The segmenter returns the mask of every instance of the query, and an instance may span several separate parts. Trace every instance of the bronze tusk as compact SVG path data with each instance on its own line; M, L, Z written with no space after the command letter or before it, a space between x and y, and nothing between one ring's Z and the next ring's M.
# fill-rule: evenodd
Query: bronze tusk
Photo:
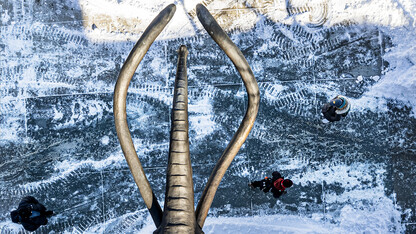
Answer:
M162 210L151 188L136 152L128 126L126 112L126 100L128 87L136 69L153 42L169 22L175 13L176 7L174 4L170 4L158 14L146 29L130 53L123 66L118 77L114 92L113 107L116 129L122 150L134 179L139 189L145 203L151 215L157 228L161 224L162 216Z
M253 126L258 112L260 97L258 85L251 69L246 59L237 46L236 46L222 29L209 12L202 4L197 4L196 9L198 18L207 32L226 54L229 57L240 74L248 94L248 106L244 117L237 131L223 153L213 170L197 206L196 213L197 221L200 227L203 227L204 223L218 187L226 171L234 158L245 141L250 131Z

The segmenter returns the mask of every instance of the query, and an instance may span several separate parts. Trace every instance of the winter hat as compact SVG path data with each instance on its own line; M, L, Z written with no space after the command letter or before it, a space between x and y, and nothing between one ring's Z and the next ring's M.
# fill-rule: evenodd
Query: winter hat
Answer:
M290 180L288 179L284 179L286 180L283 180L283 186L286 188L288 188L292 186L293 184L294 183Z
M338 107L338 108L342 106L343 102L343 100L338 98L337 98L335 99L334 99L330 101L330 105L333 106Z

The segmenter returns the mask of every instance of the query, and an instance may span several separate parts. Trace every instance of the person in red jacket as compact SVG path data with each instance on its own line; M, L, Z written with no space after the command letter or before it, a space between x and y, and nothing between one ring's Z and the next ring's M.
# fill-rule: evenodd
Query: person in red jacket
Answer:
M272 178L265 177L265 179L258 181L254 181L249 184L252 188L257 188L257 186L261 190L266 193L270 191L270 189L273 194L273 197L278 198L282 195L286 193L286 189L292 186L293 182L289 179L284 179L279 172L275 171L272 174Z

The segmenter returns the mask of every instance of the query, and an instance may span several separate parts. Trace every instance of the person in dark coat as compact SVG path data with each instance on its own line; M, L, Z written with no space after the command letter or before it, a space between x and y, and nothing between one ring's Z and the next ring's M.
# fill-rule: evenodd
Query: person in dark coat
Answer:
M321 111L326 120L330 122L339 121L341 120L341 117L346 117L350 109L351 105L349 101L345 96L339 95L338 95L327 103L325 103L322 107Z
M284 179L279 172L275 171L272 174L272 178L266 177L262 180L258 181L254 181L249 184L252 188L259 188L265 193L269 192L271 190L272 194L273 192L273 197L278 198L282 195L286 193L286 188L292 187L293 183L290 179Z
M22 224L25 230L30 231L34 231L42 225L46 225L48 221L47 218L53 215L53 211L48 210L32 196L28 196L23 198L19 204L18 209L11 212L11 216L12 222Z

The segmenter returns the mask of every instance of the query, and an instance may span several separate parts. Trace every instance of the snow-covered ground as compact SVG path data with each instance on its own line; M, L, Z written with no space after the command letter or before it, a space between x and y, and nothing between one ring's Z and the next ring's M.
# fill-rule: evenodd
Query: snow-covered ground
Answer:
M194 5L203 2L246 57L258 81L262 100L259 114L252 132L223 179L203 229L207 233L396 233L415 231L416 185L412 179L416 172L416 2L412 0L312 0L252 0L242 1L220 0L186 0L173 2L178 6L175 15L143 60L130 85L127 110L134 143L159 202L164 200L165 175L174 75L179 44L188 46L189 105L190 135L196 202L199 198L211 171L244 114L245 92L232 64L207 35L195 15ZM20 232L21 226L10 222L9 213L24 195L34 195L57 213L39 232L124 233L152 233L155 228L132 179L116 137L112 115L112 94L116 78L121 66L135 42L156 14L173 1L159 0L150 1L68 0L58 2L49 0L10 0L0 4L0 106L1 110L0 123L0 233ZM266 194L246 188L247 182L270 175L274 169L296 182L286 195L277 201ZM321 123L319 113L321 104L339 93L351 98L353 107L348 117L341 122L327 125Z

